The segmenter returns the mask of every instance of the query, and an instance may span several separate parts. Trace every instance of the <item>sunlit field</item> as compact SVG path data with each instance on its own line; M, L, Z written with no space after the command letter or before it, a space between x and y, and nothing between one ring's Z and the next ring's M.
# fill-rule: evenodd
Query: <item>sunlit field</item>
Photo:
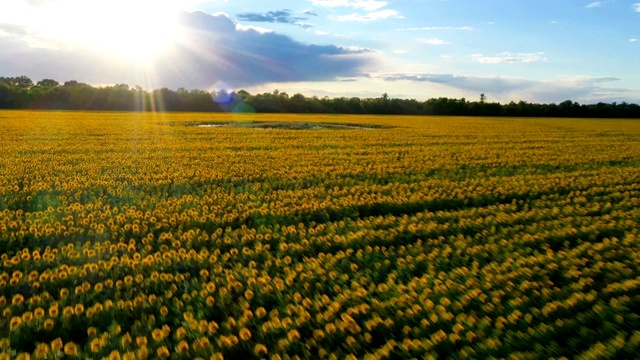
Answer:
M0 112L0 352L0 358L186 359L313 358L355 359L406 358L635 358L640 351L640 121L620 120L349 116L39 112ZM273 129L259 123L292 122Z

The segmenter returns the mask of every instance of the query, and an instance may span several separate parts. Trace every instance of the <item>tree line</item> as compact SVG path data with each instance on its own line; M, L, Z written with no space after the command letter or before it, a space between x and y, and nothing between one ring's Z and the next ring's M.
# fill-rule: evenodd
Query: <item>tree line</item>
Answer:
M0 77L0 109L36 109L81 110L230 112L374 114L482 116L559 117L640 118L640 105L625 102L615 103L580 104L569 100L559 103L541 104L522 101L504 104L486 101L486 97L481 93L479 101L470 101L465 99L433 98L425 101L391 98L386 94L376 98L341 97L331 98L308 97L298 93L291 96L285 92L276 90L271 93L251 94L244 90L233 92L218 90L211 92L201 90L171 89L164 88L147 91L138 86L132 87L124 84L102 87L97 87L75 81L68 81L61 84L53 79L44 79L35 83L26 76L13 77Z

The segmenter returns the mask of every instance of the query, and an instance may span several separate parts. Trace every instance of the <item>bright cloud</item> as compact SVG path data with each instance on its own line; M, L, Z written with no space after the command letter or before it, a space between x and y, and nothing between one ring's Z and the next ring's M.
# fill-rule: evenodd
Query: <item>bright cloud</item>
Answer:
M588 8L592 8L601 7L607 4L615 2L612 0L609 1L600 1L592 2L586 5L585 7Z
M362 21L364 22L369 21L382 20L393 17L397 17L400 15L397 11L389 9L381 10L382 11L371 12L363 15L355 14L340 16L338 18L339 21Z
M447 31L452 30L469 31L474 30L474 28L470 26L454 27L450 26L446 26L444 27L420 27L406 28L396 29L396 31Z
M311 0L312 4L317 6L328 7L350 7L358 9L362 9L366 11L374 11L382 8L388 5L388 1L366 0Z
M358 13L354 13L345 15L341 15L336 18L340 21L351 21L364 22L388 19L392 17L400 17L398 11L390 9L383 9L388 5L388 1L368 0L311 0L313 5L325 7L347 7L359 10L363 10L367 13L362 14Z
M430 39L420 39L420 41L426 44L431 45L442 45L451 44L451 43L438 38L432 38Z
M640 12L640 3L637 3L633 4L633 7L636 12Z
M0 23L20 25L29 31L29 41L35 44L42 44L46 47L78 47L102 52L131 60L146 60L164 53L180 36L176 21L176 6L168 1L139 0L134 2L123 0L113 0L109 2L73 0L53 0L19 1L3 11L7 15L7 19L0 15Z
M475 54L471 55L471 59L481 63L493 64L508 63L529 63L546 61L548 59L544 56L545 52L529 53L523 53L513 54L509 52L504 52L495 56L485 56L482 54Z

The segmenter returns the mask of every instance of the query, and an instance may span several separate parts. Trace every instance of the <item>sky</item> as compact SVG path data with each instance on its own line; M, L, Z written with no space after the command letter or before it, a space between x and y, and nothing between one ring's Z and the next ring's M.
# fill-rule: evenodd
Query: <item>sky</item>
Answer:
M25 75L36 81L43 79L74 80L98 86L126 84L151 90L160 87L209 90L246 90L253 94L275 91L323 97L379 97L386 92L390 97L422 100L443 97L478 100L483 93L490 102L520 101L548 103L570 100L582 103L613 102L640 102L640 1L521 0L233 0L0 0L0 77Z

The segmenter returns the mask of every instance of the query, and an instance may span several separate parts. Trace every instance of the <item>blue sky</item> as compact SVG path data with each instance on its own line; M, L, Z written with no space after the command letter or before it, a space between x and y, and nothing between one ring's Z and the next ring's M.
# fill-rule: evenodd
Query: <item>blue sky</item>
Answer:
M626 101L640 104L640 1L527 0L388 0L254 0L185 0L3 0L0 22L0 61L0 76L27 75L33 79L52 78L60 81L73 80L99 85L122 83L150 88L245 89L252 93L277 90L307 95L377 97L386 92L392 97L423 99L442 96L477 100L482 92L491 101L560 102L569 99L583 103Z

